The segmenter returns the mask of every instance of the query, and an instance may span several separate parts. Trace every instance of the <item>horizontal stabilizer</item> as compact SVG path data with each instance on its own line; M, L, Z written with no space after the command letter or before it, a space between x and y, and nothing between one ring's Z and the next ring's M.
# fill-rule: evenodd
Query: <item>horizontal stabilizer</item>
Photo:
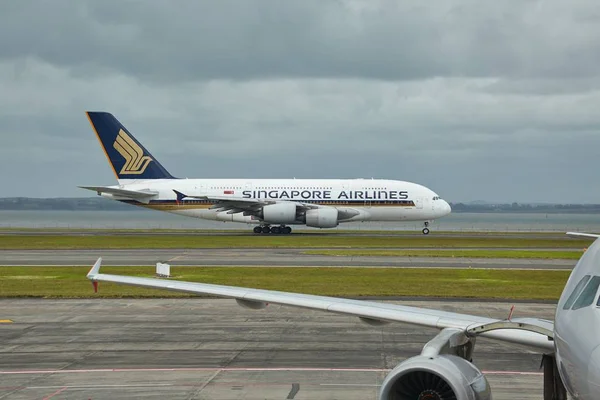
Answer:
M89 186L79 186L80 188L89 190L97 192L99 195L102 193L110 194L116 196L122 197L129 198L142 201L147 200L152 197L158 195L158 192L154 191L144 190L142 191L128 190L111 187L95 186L87 187Z
M569 236L576 238L592 238L597 239L595 238L600 238L600 235L596 234L583 233L575 232L567 232L566 234Z

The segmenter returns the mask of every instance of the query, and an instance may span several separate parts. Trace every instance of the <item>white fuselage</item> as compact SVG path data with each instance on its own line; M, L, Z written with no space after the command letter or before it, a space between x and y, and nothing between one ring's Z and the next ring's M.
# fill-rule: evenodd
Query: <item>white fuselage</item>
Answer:
M295 202L315 205L321 207L334 207L340 211L340 215L347 215L338 222L371 221L429 221L450 214L450 205L431 190L421 185L404 181L365 179L344 180L272 179L155 179L145 181L121 180L118 188L130 190L151 190L159 193L147 202L140 203L116 196L104 194L104 196L150 208L187 216L212 220L246 223L261 223L261 219L241 213L223 212L216 208L213 201L201 200L201 196L263 200L275 202ZM188 197L178 202L176 191L183 193Z
M598 266L600 262L600 242L597 240L584 254L573 271L566 285L558 304L555 319L555 353L558 370L565 386L574 399L581 400L595 400L600 398L600 312L599 287L600 275Z

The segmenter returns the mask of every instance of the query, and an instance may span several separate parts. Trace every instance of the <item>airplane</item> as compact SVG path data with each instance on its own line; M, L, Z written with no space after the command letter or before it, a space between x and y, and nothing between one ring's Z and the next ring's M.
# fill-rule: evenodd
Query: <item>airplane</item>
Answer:
M596 400L600 398L600 295L600 235L568 232L571 236L590 237L596 239L580 259L570 275L558 302L554 321L534 318L512 318L512 310L506 320L402 305L266 290L163 279L104 274L100 272L102 258L98 259L87 275L97 292L99 281L235 299L239 305L251 309L265 309L269 303L325 311L358 317L364 323L376 326L396 322L438 328L440 333L424 345L421 354L403 361L386 376L379 390L378 400L489 400L493 396L485 375L472 363L477 337L483 337L526 346L542 353L542 364L544 372L544 400L567 400L567 391L575 400Z
M371 221L423 221L423 234L430 234L429 225L431 221L448 215L451 211L450 205L433 191L419 184L393 180L355 179L344 180L338 179L179 179L170 174L112 114L104 112L85 112L117 179L119 185L107 186L79 186L91 190L102 196L125 203L186 216L218 221L254 224L253 232L257 234L291 234L291 225L303 225L319 228L333 228L344 222Z

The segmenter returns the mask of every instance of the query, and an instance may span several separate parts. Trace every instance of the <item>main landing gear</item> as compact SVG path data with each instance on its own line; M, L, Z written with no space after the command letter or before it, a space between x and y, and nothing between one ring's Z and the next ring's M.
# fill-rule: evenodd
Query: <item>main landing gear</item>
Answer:
M292 230L291 227L285 226L284 225L278 226L274 226L272 227L268 225L263 225L265 226L257 226L253 228L253 232L256 234L291 234Z
M425 221L424 223L424 227L422 231L422 232L424 235L428 235L430 232L429 227L428 229L429 223L429 221Z

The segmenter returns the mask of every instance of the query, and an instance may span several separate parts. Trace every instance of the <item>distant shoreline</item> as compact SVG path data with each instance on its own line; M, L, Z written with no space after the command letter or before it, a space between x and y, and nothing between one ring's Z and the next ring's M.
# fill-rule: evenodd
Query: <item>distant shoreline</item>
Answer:
M10 198L0 198L0 210L7 211L44 211L48 210L57 211L140 211L145 209L100 197L78 198L41 198L14 197ZM515 203L498 204L477 202L471 203L459 203L450 203L453 213L524 213L547 214L600 214L600 204L543 204Z

